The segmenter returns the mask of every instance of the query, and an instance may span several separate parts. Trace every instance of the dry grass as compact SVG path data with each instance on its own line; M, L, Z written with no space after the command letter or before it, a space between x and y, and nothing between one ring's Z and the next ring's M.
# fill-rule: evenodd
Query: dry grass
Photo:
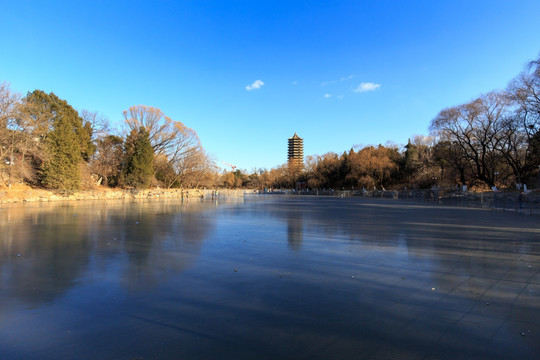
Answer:
M4 186L0 186L0 191L1 197L8 199L22 199L41 196L47 196L51 192L41 189L35 189L23 184L15 184L10 187Z
M99 186L95 186L83 189L74 193L70 193L59 191L51 191L43 189L38 189L22 184L18 184L10 187L0 186L0 203L19 203L29 201L70 200L77 200L116 199L138 197L140 198L149 197L179 198L183 194L189 191L190 196L199 196L203 194L200 190L194 189L167 189L153 188L134 192L128 189L111 188Z

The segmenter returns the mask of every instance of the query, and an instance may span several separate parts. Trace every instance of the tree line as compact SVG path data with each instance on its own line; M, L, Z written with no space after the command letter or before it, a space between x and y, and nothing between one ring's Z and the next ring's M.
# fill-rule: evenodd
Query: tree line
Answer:
M203 187L245 187L261 189L302 186L309 188L354 188L359 189L428 188L433 186L512 187L516 184L534 185L538 182L540 167L540 57L533 61L502 91L492 91L469 102L444 109L430 122L430 136L415 135L404 147L392 144L351 148L341 154L331 153L306 156L303 169L290 168L285 164L272 169L255 169L250 172L239 170L219 173L214 160L203 148L195 130L166 116L160 109L142 105L133 106L123 112L122 129L116 134L111 131L107 120L95 112L84 110L78 111L54 94L36 90L23 96L12 91L7 83L0 83L0 184L6 186L21 182L37 187L70 191L97 186L132 188L146 188L151 186L192 188Z
M110 131L108 121L97 113L84 110L78 112L66 101L51 93L36 90L23 97L11 91L8 83L0 83L0 182L4 185L23 182L32 186L56 190L73 191L98 185L131 188L146 188L151 186L176 187L189 187L208 186L214 183L217 173L216 166L202 146L196 132L179 121L173 121L157 108L141 105L133 106L123 112L124 121L119 135Z
M540 157L540 57L533 61L502 91L492 91L469 102L444 109L430 122L430 136L415 135L403 148L393 144L353 148L340 154L330 152L323 155L306 156L304 171L290 171L286 164L269 171L260 171L249 176L236 171L236 179L231 177L230 181L250 186L257 184L264 187L293 187L299 184L308 188L369 189L429 188L435 186L453 187L465 185L469 188L510 188L526 184L530 187L539 185Z

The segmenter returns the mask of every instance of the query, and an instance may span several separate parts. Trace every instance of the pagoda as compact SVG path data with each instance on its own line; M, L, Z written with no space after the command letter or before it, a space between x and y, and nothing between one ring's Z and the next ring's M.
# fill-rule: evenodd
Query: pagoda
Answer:
M294 170L299 170L303 169L303 139L298 136L295 131L294 136L288 139L288 161L289 169Z

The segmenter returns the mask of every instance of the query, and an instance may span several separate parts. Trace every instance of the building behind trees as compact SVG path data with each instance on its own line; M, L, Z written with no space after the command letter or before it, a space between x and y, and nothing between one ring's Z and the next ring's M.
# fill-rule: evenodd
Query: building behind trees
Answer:
M489 92L469 102L452 106L440 111L430 124L431 136L415 136L404 147L393 144L352 148L340 154L332 152L320 155L308 155L304 161L303 140L296 132L288 141L288 162L272 169L254 169L252 175L238 169L220 176L212 156L204 150L195 130L169 118L158 108L136 104L123 112L124 122L123 131L118 134L109 134L107 121L97 114L84 110L80 112L54 94L37 90L22 96L13 92L5 82L0 83L0 187L23 183L31 186L70 191L97 186L188 188L222 186L228 188L242 187L269 188L294 187L352 189L424 189L434 187L481 189L508 189L540 186L540 57L533 61L511 82L506 90Z

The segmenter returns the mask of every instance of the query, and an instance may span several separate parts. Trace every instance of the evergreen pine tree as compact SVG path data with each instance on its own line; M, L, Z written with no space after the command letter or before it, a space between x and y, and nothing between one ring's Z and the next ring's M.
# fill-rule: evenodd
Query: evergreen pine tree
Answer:
M126 185L136 188L147 188L150 184L154 173L153 168L154 151L150 141L148 132L143 126L139 130L133 129L126 139L125 146L125 152L126 158L124 170L124 177Z
M81 162L81 157L79 145L77 137L73 129L73 125L67 116L59 116L54 123L54 130L47 135L46 142L51 156L49 160L44 162L42 169L42 182L46 187L54 189L70 190L75 190L79 188L81 176L79 166Z
M71 191L79 189L81 180L80 167L82 160L82 154L87 154L92 151L90 139L91 134L88 133L88 129L84 127L82 119L75 110L66 101L59 98L53 93L47 94L40 90L36 90L27 95L27 101L38 103L51 117L49 122L50 130L46 135L44 140L46 152L46 156L40 171L42 185L48 188Z
M410 138L408 143L405 147L405 151L404 155L401 169L402 173L407 180L411 180L414 176L421 166L419 151L419 149L417 145L411 143Z

